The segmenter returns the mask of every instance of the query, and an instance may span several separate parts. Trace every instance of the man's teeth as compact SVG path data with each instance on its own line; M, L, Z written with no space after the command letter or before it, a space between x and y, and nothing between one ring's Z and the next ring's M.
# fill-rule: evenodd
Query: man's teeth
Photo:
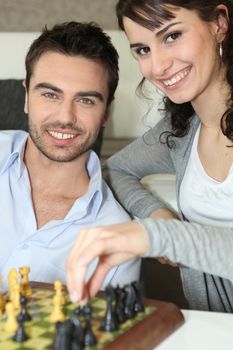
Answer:
M70 134L58 132L52 131L48 131L49 134L53 137L57 139L72 139L76 136L74 134Z
M175 76L171 79L167 80L164 80L163 82L166 86L170 86L173 85L181 80L188 75L188 74L190 70L189 69L185 69L187 70L180 72Z

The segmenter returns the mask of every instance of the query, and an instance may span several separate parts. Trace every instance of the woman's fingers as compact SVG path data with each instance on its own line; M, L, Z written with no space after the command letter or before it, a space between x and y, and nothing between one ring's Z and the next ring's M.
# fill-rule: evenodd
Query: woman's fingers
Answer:
M138 255L144 255L148 248L148 242L147 237L141 225L136 222L130 222L128 223L115 225L96 228L85 229L81 230L71 252L67 262L67 286L73 300L77 299L81 300L89 296L89 294L94 295L100 288L107 274L112 267L120 264ZM89 266L98 256L99 258L94 273L87 284L85 286L85 279Z

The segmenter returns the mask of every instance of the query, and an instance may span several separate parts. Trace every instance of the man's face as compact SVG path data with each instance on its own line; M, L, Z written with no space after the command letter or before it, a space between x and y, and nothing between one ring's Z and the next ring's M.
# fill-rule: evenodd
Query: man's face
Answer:
M69 162L75 159L92 147L97 137L100 127L105 125L107 117L108 77L107 69L99 62L87 59L81 56L71 56L53 52L47 52L41 56L35 64L26 96L25 107L25 112L28 113L29 123L29 134L33 143L42 154L51 160L59 162Z

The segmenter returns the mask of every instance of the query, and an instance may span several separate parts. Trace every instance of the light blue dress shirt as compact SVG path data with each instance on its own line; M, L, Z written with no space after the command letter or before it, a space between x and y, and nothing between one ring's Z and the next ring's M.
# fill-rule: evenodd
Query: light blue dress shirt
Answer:
M3 281L3 291L8 289L7 282L9 268L18 268L22 266L29 266L31 271L29 276L32 281L54 282L54 280L59 279L66 284L65 262L80 229L86 227L105 225L129 221L128 215L114 198L109 188L102 178L100 163L95 153L91 151L87 164L87 168L90 178L89 189L85 195L77 199L66 216L63 220L52 220L39 229L37 227L35 215L32 203L30 184L27 169L23 161L24 149L29 134L22 131L2 131L0 135L0 257L0 268ZM102 289L109 283L122 285L139 278L140 260L136 259L112 269L105 279ZM87 278L91 275L96 265L97 260L90 265Z

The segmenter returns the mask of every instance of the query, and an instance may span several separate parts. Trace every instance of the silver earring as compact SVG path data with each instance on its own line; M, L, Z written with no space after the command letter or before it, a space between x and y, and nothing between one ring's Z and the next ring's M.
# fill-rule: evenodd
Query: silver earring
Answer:
M221 41L219 48L219 54L222 59L223 54L223 50L222 43Z

